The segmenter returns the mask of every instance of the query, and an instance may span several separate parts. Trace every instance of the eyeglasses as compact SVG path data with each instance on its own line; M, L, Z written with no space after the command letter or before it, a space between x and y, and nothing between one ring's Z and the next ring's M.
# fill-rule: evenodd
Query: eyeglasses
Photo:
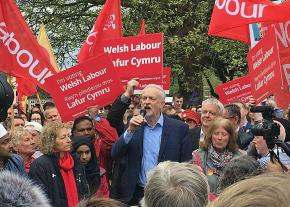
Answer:
M201 114L203 115L207 115L208 114L210 116L215 116L218 114L210 111L201 110Z

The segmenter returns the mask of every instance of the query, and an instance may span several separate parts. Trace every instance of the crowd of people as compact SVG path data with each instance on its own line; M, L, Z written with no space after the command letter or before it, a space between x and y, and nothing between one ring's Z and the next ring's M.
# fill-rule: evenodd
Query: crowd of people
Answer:
M217 98L210 98L203 101L201 105L183 109L184 101L181 95L173 95L173 103L165 103L165 93L161 87L153 84L146 86L140 97L134 94L134 88L140 83L133 79L128 82L125 92L114 100L107 113L100 113L95 106L88 108L87 113L68 123L63 123L57 107L51 102L34 106L26 114L14 105L7 110L8 117L0 126L0 206L24 206L83 207L106 206L110 207L127 206L159 207L174 206L178 207L233 206L288 206L290 202L288 166L290 166L290 160L286 151L271 144L264 136L254 133L253 127L262 126L265 120L261 113L250 113L250 107L255 104L252 98L249 103L237 100L224 106ZM290 141L289 103L288 111L280 110L273 97L269 97L264 104L273 107L273 121L279 128L279 135L273 138L285 143Z

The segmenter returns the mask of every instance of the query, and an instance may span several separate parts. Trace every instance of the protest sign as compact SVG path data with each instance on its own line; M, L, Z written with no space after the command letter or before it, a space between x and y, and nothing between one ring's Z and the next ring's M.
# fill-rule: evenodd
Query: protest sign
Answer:
M280 23L275 25L275 33L277 37L277 43L278 41L280 60L282 69L281 74L282 72L282 84L283 90L289 91L287 92L290 93L290 50L289 45L290 47L289 31L288 26L289 28L290 21L289 19L289 21L283 22Z
M55 75L47 80L47 82L52 89L51 95L58 109L63 121L70 121L83 114L86 112L87 107L92 106L97 106L97 108L103 107L113 102L118 95L122 92L123 88L119 79L108 56L106 55L101 55L96 57Z
M219 85L216 88L216 92L218 93L220 100L223 104L228 104L236 100L240 100L244 102L248 102L249 98L252 94L251 89L251 81L249 77L250 76L243 76L243 77L235 79L235 80Z
M144 78L158 75L162 74L163 64L163 36L161 32L156 34L148 34L140 36L136 36L107 40L102 42L102 47L97 48L103 48L103 51L98 51L101 53L105 53L109 55L116 70L121 80L127 80L133 78Z
M171 69L168 67L167 67L163 69L163 76L162 74L154 76L148 77L146 77L138 79L139 85L139 86L134 89L134 94L142 94L143 89L148 85L151 84L155 84L161 86L164 90L166 94L169 94L170 86L170 77ZM126 85L129 80L128 79L120 81L125 85Z
M290 103L290 94L289 92L285 90L280 90L282 91L276 91L275 95L274 93L275 98L278 108L280 108L286 110L287 110L288 106Z
M270 28L270 30L266 34L264 38L253 48L249 52L247 56L248 59L249 73L250 78L253 85L252 90L253 95L257 103L259 103L269 96L273 94L276 90L281 90L282 83L281 76L281 66L279 56L278 46L274 32L274 28Z

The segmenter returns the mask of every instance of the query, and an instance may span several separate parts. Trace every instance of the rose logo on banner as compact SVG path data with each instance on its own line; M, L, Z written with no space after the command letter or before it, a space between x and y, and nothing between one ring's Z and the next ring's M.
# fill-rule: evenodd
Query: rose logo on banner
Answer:
M91 45L93 45L94 42L98 32L97 31L93 31L95 30L95 26L94 25L88 36L86 40L86 43L91 46ZM89 50L91 50L91 47L90 48Z
M114 31L116 29L116 25L115 20L116 20L116 16L117 15L113 14L111 16L110 14L108 21L105 25L103 29L104 30L109 30L111 27Z

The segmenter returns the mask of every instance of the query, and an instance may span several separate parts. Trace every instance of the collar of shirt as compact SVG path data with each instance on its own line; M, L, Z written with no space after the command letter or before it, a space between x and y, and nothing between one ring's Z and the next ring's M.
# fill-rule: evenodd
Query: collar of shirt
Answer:
M201 126L200 137L200 141L203 141L204 139L204 133L202 128Z
M162 113L161 113L159 118L155 126L156 127L158 125L162 127L163 127L164 117ZM154 127L150 126L147 122L145 126L152 128Z
M204 135L204 133L202 128L201 126L200 137Z

